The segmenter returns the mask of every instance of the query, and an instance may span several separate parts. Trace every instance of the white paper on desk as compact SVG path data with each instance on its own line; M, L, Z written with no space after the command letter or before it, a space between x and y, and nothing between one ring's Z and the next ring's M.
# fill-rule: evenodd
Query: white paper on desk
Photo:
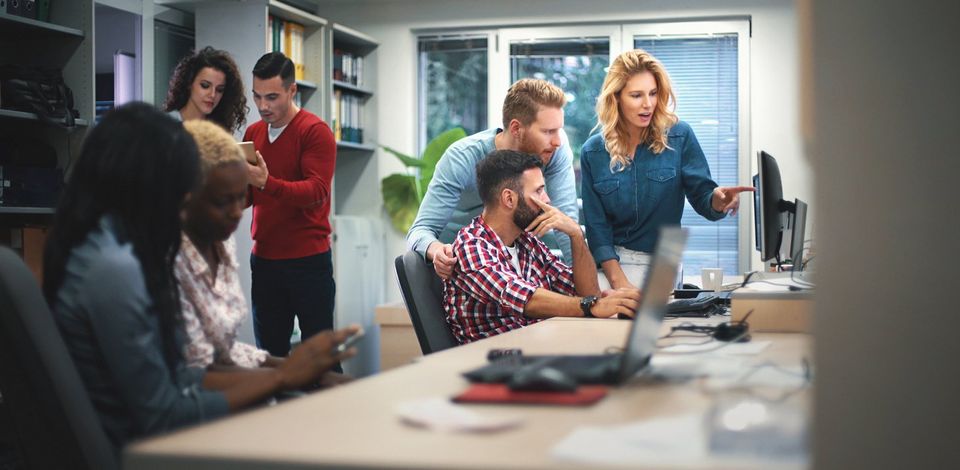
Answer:
M699 412L675 417L656 419L623 426L599 427L582 426L576 429L552 448L551 454L555 459L610 465L622 465L634 467L639 465L652 466L674 464L688 464L702 461L708 454L704 415Z
M514 417L480 414L463 406L452 403L447 398L437 397L400 403L396 410L402 421L413 426L442 431L479 432L486 432L497 431L511 428L521 424L521 419Z
M739 374L718 376L711 376L704 383L705 388L713 390L725 389L733 387L748 388L757 388L766 387L784 389L793 389L801 387L808 381L802 366L787 367L776 365L772 363L764 363L744 368Z
M686 380L704 377L725 376L732 376L740 374L744 371L744 360L733 356L713 356L705 354L675 355L664 355L656 354L652 357L650 367L643 374L670 380Z
M720 355L757 355L768 347L772 343L769 341L756 341L744 343L725 344L722 348L717 349L722 343L712 342L687 344L679 343L661 348L659 352L666 353L692 353L699 352L710 353Z

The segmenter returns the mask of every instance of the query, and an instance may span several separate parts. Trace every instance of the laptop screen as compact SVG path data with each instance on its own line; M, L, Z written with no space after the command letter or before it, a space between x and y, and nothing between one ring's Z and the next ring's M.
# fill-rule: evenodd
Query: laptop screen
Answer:
M637 309L631 331L626 344L621 364L620 381L625 381L648 363L654 351L669 297L673 289L679 265L681 261L688 233L679 227L667 227L661 229L659 239L655 248L652 262L642 287L642 297Z

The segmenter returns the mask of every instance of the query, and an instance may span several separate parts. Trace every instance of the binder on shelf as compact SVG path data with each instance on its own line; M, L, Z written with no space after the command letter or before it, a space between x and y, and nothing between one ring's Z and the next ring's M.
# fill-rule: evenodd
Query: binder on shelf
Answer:
M333 80L339 81L343 81L343 70L342 66L343 62L343 53L338 49L334 49L333 72Z
M363 82L363 56L358 56L355 60L354 84L358 86L362 86Z
M266 26L266 44L265 50L269 52L274 52L273 45L274 17L272 15L268 15L268 20Z
M50 4L51 0L37 0L37 10L36 19L45 22L49 22L50 12Z
M333 106L333 130L336 141L342 141L342 94L339 90L335 90L333 94L333 98L332 102Z
M296 23L288 23L288 28L290 29L291 47L290 55L289 56L294 63L295 67L295 78L298 80L303 80L305 75L304 55L303 50L304 30L304 26Z
M275 17L271 17L272 46L271 49L272 52L282 52L283 23L282 19Z

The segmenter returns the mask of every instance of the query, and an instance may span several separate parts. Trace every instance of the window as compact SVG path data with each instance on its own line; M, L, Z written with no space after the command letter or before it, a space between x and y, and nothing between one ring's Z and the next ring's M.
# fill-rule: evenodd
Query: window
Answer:
M455 127L463 127L468 135L488 128L488 79L488 36L484 34L464 36L421 36L418 41L419 63L420 134L419 139L420 150L425 148L428 142L441 133Z
M574 155L579 192L579 155L581 146L596 126L595 105L608 65L621 51L636 48L646 49L663 62L672 79L678 101L676 111L680 118L691 125L707 158L713 179L723 187L750 183L748 109L749 20L745 20L591 25L526 28L507 28L472 36L421 36L419 41L420 61L420 141L422 149L430 137L455 125L463 126L469 134L490 127L501 125L499 112L506 90L513 81L526 77L542 78L553 83L566 91L565 127ZM712 223L702 218L686 203L681 224L691 230L684 261L685 274L695 277L703 267L721 267L729 275L748 270L751 251L752 216L750 199L742 199L740 215Z

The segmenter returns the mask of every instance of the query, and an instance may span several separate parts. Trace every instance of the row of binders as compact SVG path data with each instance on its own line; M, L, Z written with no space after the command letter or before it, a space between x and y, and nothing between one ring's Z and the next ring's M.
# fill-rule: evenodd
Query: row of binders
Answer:
M295 66L295 78L298 80L303 80L305 75L304 64L304 26L300 24L283 20L283 19L270 15L268 19L267 38L267 50L274 52L281 52L293 61Z
M358 86L363 86L363 57L352 54L353 53L343 51L339 49L334 49L333 80L344 82Z
M343 141L357 143L363 143L363 116L362 102L363 98L355 95L345 94L338 90L333 91L333 124L332 129L334 133L336 142Z

